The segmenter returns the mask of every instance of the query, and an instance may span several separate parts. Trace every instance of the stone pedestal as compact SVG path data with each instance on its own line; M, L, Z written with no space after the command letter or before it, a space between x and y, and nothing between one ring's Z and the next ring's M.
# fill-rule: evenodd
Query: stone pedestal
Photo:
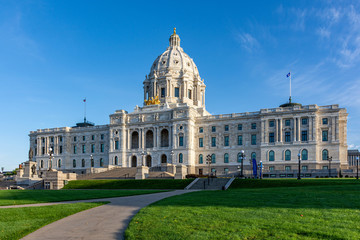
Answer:
M63 188L67 181L72 180L76 180L76 174L74 173L63 173L62 171L58 171L53 169L54 170L47 171L45 172L43 177L44 183L44 188L47 189L52 189L57 190Z
M179 165L176 166L175 180L176 179L185 179L185 178L187 174L187 167L184 165L179 164Z
M37 177L36 170L36 162L30 161L28 161L24 163L23 173L22 177L25 178L30 178Z
M135 176L135 179L146 179L148 177L149 173L149 167L145 166L138 166L137 168L137 172Z

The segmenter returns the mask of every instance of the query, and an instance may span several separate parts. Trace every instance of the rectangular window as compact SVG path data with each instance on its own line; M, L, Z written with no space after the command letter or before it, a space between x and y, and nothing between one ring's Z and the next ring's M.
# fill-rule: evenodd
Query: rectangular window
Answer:
M256 123L251 123L251 129L256 129Z
M84 142L86 139L86 137L84 136L82 138Z
M269 166L269 171L271 172L275 170L275 167L273 166Z
M192 93L190 89L188 91L188 98L191 99L192 97Z
M203 127L200 127L199 129L199 133L203 133Z
M291 171L291 166L285 166L285 171Z
M115 142L115 150L118 150L119 148L119 141L117 139Z
M199 138L199 147L203 147L203 138Z
M212 139L211 145L212 147L216 147L216 137L212 137L211 141Z
M95 139L95 135L92 135L91 139L94 140Z
M285 126L290 126L290 119L286 119L285 122Z
M307 131L302 131L302 133L301 137L302 141L308 141L308 136Z
M45 143L45 138L42 138L42 143Z
M274 127L275 125L275 121L274 120L270 120L269 123L269 127Z
M225 125L224 127L224 131L229 131L229 125Z
M42 155L46 154L45 153L45 147L42 147Z
M63 137L61 136L59 136L59 141L62 142L63 141Z
M269 135L269 142L272 143L274 142L274 132L270 132Z
M238 130L242 130L242 124L238 124Z
M54 137L51 137L50 139L53 144L54 141Z
M100 144L100 148L101 152L104 152L104 144Z
M35 139L35 144L37 144L37 139Z
M175 97L179 97L179 88L177 87L175 87L175 89L174 93Z
M104 138L104 134L101 134L101 140L105 139Z
M243 145L243 139L242 135L238 135L238 145Z
M326 125L328 124L328 118L323 118L322 121L323 124Z
M212 126L212 132L216 132L216 126Z
M161 97L164 98L165 96L165 88L161 88Z
M91 146L91 153L94 153L95 151L95 145L93 143Z
M302 118L302 125L307 125L308 123L308 118Z
M73 148L73 153L76 154L77 152L77 147L75 145Z
M59 146L59 154L62 154L62 146Z
M179 146L183 146L184 142L183 144L183 136L179 136Z
M308 166L304 165L303 164L302 169L303 171L307 171L308 170Z
M285 132L285 142L291 142L291 133L289 132Z
M35 148L34 155L37 156L37 148Z
M224 139L224 146L229 146L229 136L225 136Z
M323 132L322 130L322 141L328 141L328 130L324 130Z
M322 169L324 170L328 170L328 166L323 166Z
M256 135L254 134L255 135L251 135L251 145L256 145Z
M86 146L84 145L82 145L82 153L86 153Z
M73 141L76 142L77 141L77 137L75 136L74 135Z

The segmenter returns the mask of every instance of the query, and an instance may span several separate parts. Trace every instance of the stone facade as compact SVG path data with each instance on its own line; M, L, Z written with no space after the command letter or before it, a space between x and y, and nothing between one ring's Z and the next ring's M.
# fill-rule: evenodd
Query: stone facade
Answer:
M347 169L347 111L335 104L327 106L307 105L308 106L295 105L266 109L254 112L212 115L205 110L205 85L194 62L180 47L180 37L174 32L169 39L170 47L156 59L144 81L144 100L158 97L161 104L153 105L136 106L133 112L129 113L124 110L118 110L110 116L110 125L73 127L37 130L30 133L30 145L35 153L35 159L40 167L40 171L48 168L48 152L50 147L55 148L53 168L70 172L83 173L92 166L96 168L149 166L154 167L182 165L186 167L188 173L199 173L207 174L209 168L206 164L206 156L212 156L211 171L215 171L219 174L237 173L241 160L239 154L242 149L245 153L244 170L250 172L250 160L263 161L264 172L274 172L279 171L292 172L297 169L299 152L302 160L302 168L304 172L325 169L328 164L328 157L332 157L331 167L338 169ZM95 162L91 165L91 157Z

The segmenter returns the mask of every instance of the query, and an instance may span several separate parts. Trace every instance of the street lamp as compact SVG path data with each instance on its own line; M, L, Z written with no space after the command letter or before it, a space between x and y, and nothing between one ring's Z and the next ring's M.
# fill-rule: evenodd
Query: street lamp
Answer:
M48 168L49 171L52 170L52 162L53 154L53 150L50 146L49 151L49 162L48 167L49 169Z
M210 167L212 159L211 155L209 155L211 154L207 155L206 160L207 165L208 163L208 170L209 168L208 173L208 186L209 184L210 179L209 181L210 178L210 169L211 171Z
M356 156L357 164L357 172L356 179L359 179L359 156Z
M261 160L260 161L258 165L259 167L259 176L261 180L262 178L262 174L263 164Z
M331 167L332 155L330 158L328 155L327 159L329 162L328 173L329 171L329 179L331 176Z
M93 161L93 155L91 153L90 158L91 162L90 163L90 167L91 167L95 166L93 164L94 159Z
M244 150L241 150L240 153L241 167L240 177L243 178L244 177L243 174L243 163L246 157Z
M301 175L300 177L301 171L301 155L299 151L298 156L298 178L296 179L301 180Z

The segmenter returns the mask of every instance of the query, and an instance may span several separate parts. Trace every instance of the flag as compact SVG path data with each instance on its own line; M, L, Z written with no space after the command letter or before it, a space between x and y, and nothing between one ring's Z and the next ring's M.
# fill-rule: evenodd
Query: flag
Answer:
M290 77L291 75L290 71L286 76L286 77Z
M82 100L84 101L82 102L86 102L86 98Z

